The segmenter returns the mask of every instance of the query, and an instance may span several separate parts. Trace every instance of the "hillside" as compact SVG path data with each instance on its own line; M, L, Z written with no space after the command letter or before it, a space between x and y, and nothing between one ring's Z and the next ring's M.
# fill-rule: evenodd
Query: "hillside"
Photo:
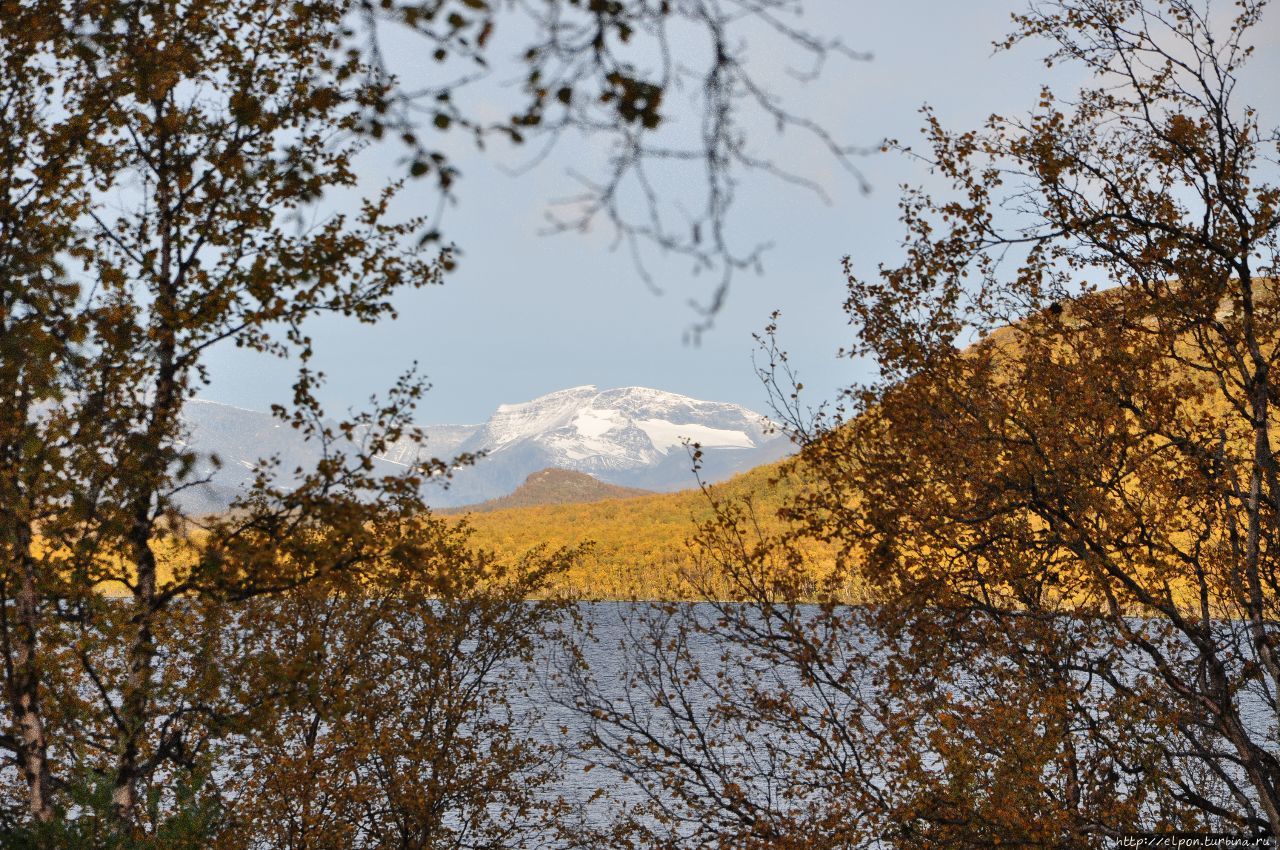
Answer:
M561 468L547 468L529 475L524 482L511 494L474 505L446 510L440 513L483 513L516 508L574 503L591 503L607 500L626 499L654 495L652 491L609 484L585 473Z
M784 461L768 464L708 487L708 493L697 489L596 502L517 507L470 514L464 519L474 531L473 543L513 558L541 544L557 548L591 543L591 549L578 568L565 578L569 588L591 596L611 598L683 598L690 595L681 580L684 572L695 564L687 542L700 523L712 517L712 499L750 499L764 531L778 531L783 523L775 516L785 497L800 485L791 464ZM822 560L822 553L814 553L815 560Z

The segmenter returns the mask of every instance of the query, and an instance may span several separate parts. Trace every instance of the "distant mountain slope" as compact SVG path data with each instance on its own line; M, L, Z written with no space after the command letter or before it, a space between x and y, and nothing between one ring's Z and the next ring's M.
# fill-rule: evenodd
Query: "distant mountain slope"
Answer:
M589 503L607 500L625 499L653 495L652 491L618 486L603 482L586 473L557 468L551 468L532 473L512 494L475 505L446 509L447 513L475 512L482 513L524 507L578 503Z
M320 458L319 444L305 440L303 434L269 413L251 410L201 399L193 399L185 405L183 413L187 435L186 444L201 455L201 473L213 476L210 483L184 491L184 506L198 513L210 513L225 509L238 492L252 481L257 462L261 459L278 458L281 479L289 480L297 470L311 470ZM457 454L459 446L478 430L479 425L439 425L423 427L427 442L420 452L430 456L451 457ZM402 470L420 451L420 447L404 439L376 460L376 469L387 475ZM219 462L214 469L213 457Z
M773 434L767 418L739 405L699 400L650 388L632 387L602 391L591 385L550 393L527 402L503 405L483 424L423 426L428 441L421 448L406 439L388 449L377 461L377 469L390 475L421 456L450 459L465 451L482 455L473 466L459 470L448 482L429 483L423 496L432 507L444 508L478 504L513 493L531 474L549 467L577 471L618 487L671 491L695 486L685 439L702 446L702 476L714 482L787 455L791 443ZM205 457L202 468L213 476L210 484L184 493L188 508L204 513L224 509L239 489L251 482L255 465L260 458L278 457L280 474L286 481L296 470L314 468L320 448L271 414L195 399L185 409L189 445ZM215 469L210 456L217 456L221 465Z

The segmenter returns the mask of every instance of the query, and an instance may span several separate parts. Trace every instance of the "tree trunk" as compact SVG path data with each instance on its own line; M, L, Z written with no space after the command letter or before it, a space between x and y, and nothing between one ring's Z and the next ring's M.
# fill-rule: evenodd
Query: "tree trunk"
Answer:
M20 563L20 582L15 601L17 633L13 648L13 664L11 682L11 704L18 742L20 769L28 790L28 812L38 822L50 822L53 817L51 778L46 734L40 707L40 676L37 661L39 630L39 613L35 576L35 565L30 553L31 535L29 526L19 522L17 544Z

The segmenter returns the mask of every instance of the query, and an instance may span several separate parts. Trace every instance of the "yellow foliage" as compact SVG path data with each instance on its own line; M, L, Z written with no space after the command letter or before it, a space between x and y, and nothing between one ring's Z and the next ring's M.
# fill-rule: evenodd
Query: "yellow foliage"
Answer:
M693 489L633 498L584 503L526 507L466 515L464 520L474 532L472 543L504 557L515 557L536 546L556 548L589 544L588 553L563 577L564 589L592 598L688 599L698 596L687 580L695 561L690 541L700 524L714 517L713 500L752 499L760 530L767 534L782 532L785 523L776 515L786 496L798 486L786 461L761 467L708 488L708 493Z

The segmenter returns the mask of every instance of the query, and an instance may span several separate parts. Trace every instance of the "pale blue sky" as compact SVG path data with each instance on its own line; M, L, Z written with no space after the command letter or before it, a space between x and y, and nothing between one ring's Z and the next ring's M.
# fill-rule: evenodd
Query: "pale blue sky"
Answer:
M644 285L625 249L610 253L607 234L538 236L547 201L573 192L565 170L591 153L566 145L530 174L511 176L498 165L520 165L528 151L484 157L457 147L463 175L459 206L447 212L446 234L467 251L459 269L440 287L405 294L397 300L400 320L369 328L328 320L314 324L319 366L330 376L323 398L334 413L360 405L416 359L434 385L418 413L421 423L482 422L499 403L521 401L561 388L592 383L605 387L641 385L764 409L766 396L751 367L752 333L763 327L773 309L782 310L781 339L815 402L862 376L858 365L835 357L850 336L843 313L842 257L849 254L864 274L895 255L900 233L896 205L900 183L928 180L924 169L894 154L869 157L859 163L874 191L862 196L855 180L807 149L791 150L792 136L776 141L766 127L759 143L775 156L797 155L806 165L799 170L821 180L833 200L829 206L810 194L757 175L741 192L732 219L742 243L771 240L762 275L739 274L715 326L696 347L681 342L695 316L685 301L709 294L712 280L691 275L687 263L658 265L659 297ZM928 101L951 128L975 127L990 112L1020 113L1034 105L1042 82L1065 94L1075 72L1046 71L1034 46L994 55L990 43L1006 33L1017 0L895 0L805 0L807 23L875 56L870 63L833 62L822 79L797 92L796 103L849 143L870 144L887 135L909 143L919 139L919 106ZM286 396L291 368L226 348L211 359L214 380L205 397L260 410ZM1243 94L1273 122L1280 121L1277 90L1268 81L1280 78L1280 10L1272 10L1255 39L1261 44ZM372 180L394 172L393 152L384 149L365 164ZM409 187L406 208L435 209L435 198L426 185Z

